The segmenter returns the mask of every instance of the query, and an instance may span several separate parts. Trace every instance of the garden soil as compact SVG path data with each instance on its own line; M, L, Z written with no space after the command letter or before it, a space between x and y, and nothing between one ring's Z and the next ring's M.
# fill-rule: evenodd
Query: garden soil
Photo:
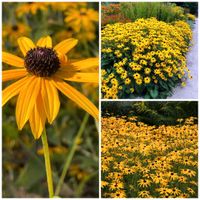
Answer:
M187 55L187 65L190 71L191 71L191 76L192 74L193 78L192 80L188 79L186 82L186 86L183 88L180 86L176 88L175 89L173 95L168 99L198 99L198 19L196 19L193 30L193 36L192 45L190 48L190 50Z

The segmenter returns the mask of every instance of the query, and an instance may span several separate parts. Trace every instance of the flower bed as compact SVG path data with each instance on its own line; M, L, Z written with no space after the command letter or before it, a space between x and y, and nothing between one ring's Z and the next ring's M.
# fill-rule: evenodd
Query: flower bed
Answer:
M147 19L139 19L135 22L121 24L123 23L108 24L102 31L102 97L107 99L122 98L134 98L138 97L151 98L165 98L171 95L174 88L180 84L185 87L185 81L187 77L192 78L186 64L186 54L188 50L190 41L192 37L192 32L189 25L183 21L176 21L172 23L166 23L153 18L149 18Z
M178 119L179 124L175 126L166 125L156 126L151 126L137 120L135 116L129 117L123 116L119 118L115 117L102 118L102 139L101 148L102 156L101 160L102 180L101 184L102 190L102 197L111 198L175 198L197 198L198 194L198 142L197 138L198 134L198 125L193 122L197 119L195 117L191 117L184 120L182 119Z

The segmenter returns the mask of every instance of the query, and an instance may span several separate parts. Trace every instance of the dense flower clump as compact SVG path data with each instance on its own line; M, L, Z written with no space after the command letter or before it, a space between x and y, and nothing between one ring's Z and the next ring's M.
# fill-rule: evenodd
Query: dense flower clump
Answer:
M194 21L196 19L195 15L189 13L186 15L188 19Z
M102 180L101 184L103 197L122 198L129 197L152 198L188 198L190 197L197 198L198 192L198 136L198 125L194 123L195 117L190 117L185 120L181 119L177 119L177 125L173 126L170 125L150 126L141 122L137 121L137 117L130 117L126 118L120 117L110 117L108 118L102 118L102 145L101 149L102 155Z
M103 26L109 23L110 24L118 22L124 22L122 23L128 22L132 21L131 20L124 16L125 15L121 12L120 5L121 4L109 4L109 6L103 6L103 4L101 9L102 11L101 15L102 13L102 18L101 25Z
M185 81L187 77L191 78L190 71L187 67L185 54L187 53L192 36L192 32L189 25L183 21L177 21L169 24L158 20L154 18L150 18L148 19L138 19L137 21L129 23L122 23L108 24L102 31L102 94L103 98L132 98L140 96L147 98L165 98L172 94L173 88L180 84L185 85Z

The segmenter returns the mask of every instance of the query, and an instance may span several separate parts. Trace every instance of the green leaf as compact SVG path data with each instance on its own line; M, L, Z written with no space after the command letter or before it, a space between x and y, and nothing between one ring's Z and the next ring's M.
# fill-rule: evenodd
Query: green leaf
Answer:
M165 82L161 81L159 82L162 87L163 88L167 90L169 90L169 88L167 84Z
M101 61L102 59L101 63L102 67L107 67L107 65L109 65L113 63L113 59L107 58L103 56L102 57Z
M39 183L45 176L45 171L44 167L40 162L39 160L31 158L24 168L23 169L20 174L16 182L16 183L18 186L22 186L27 190L34 186L34 185Z
M130 94L129 97L130 99L134 99L136 96L134 94Z
M158 91L155 87L154 90L150 90L150 94L152 98L157 98L158 96Z
M145 94L144 98L146 99L150 99L152 97L148 94Z

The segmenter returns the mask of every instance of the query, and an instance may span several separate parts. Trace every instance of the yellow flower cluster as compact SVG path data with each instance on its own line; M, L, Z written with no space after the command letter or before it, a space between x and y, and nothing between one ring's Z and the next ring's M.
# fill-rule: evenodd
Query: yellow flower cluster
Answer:
M29 37L32 35L37 39L44 34L50 33L54 36L56 41L64 40L67 37L75 37L82 43L86 46L86 42L92 42L97 39L97 34L96 34L98 22L98 11L94 8L93 4L82 2L31 2L26 3L12 4L3 7L4 12L10 17L3 19L3 45L5 46L5 41L9 41L17 46L16 42L17 38L23 35ZM13 20L10 13L15 13L16 20ZM39 27L40 22L44 23L45 21L46 26ZM46 21L48 18L48 22Z
M187 72L191 79L190 72L186 65L186 60L185 56L188 50L189 44L192 37L192 32L188 24L183 21L177 21L172 24L165 23L154 18L147 19L140 19L134 22L122 24L123 23L108 24L102 31L102 92L103 98L120 98L124 95L128 95L143 96L148 93L156 87L158 88L158 93L163 91L166 92L170 91L178 84L185 80ZM166 94L167 97L170 94Z
M192 14L188 13L187 15L186 13L187 18L190 20L194 21L196 18L196 16Z
M99 18L98 13L97 11L91 8L87 8L86 6L80 6L76 8L68 9L65 13L66 17L64 20L67 25L72 28L75 32L80 33L78 39L87 38L90 40L94 40L96 38L95 34L96 26L98 22Z
M173 6L171 7L173 14L174 14L179 17L179 20L181 18L182 20L185 16L184 13L184 9L182 7L178 6Z
M110 117L108 118L102 118L102 145L101 149L102 155L102 180L101 184L103 195L103 197L123 198L128 197L153 198L182 198L197 197L198 193L198 180L197 176L198 166L198 125L193 122L197 118L191 117L184 121L183 119L177 120L178 125L174 126L167 125L155 126L150 126L141 122L137 121L137 117Z

